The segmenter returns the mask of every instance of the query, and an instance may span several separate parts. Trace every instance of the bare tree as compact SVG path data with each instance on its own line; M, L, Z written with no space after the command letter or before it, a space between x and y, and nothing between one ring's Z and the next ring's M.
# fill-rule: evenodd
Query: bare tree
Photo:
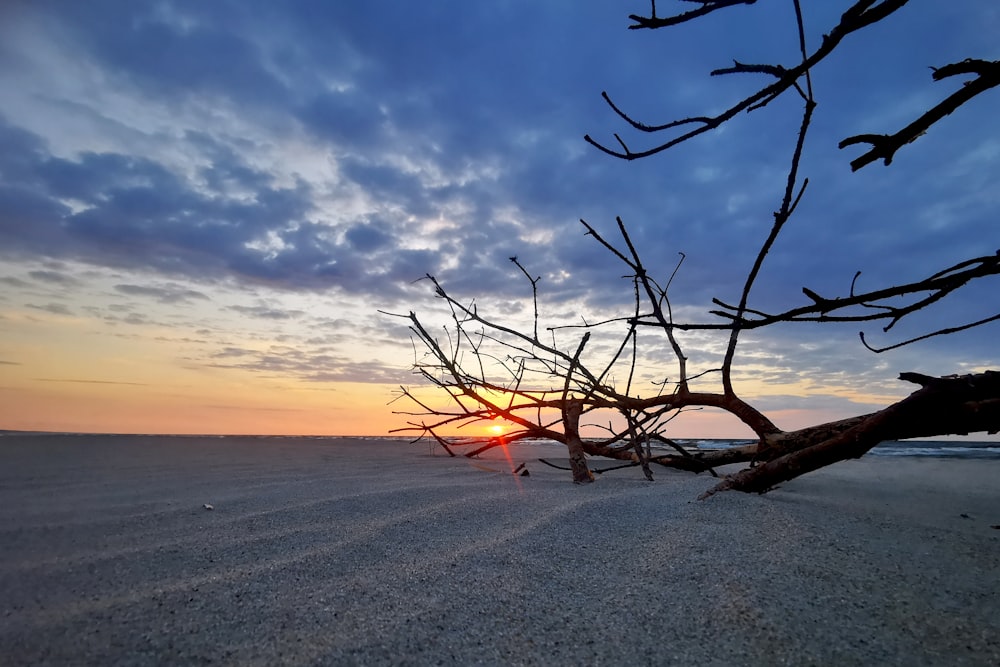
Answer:
M796 18L799 58L789 65L736 63L711 74L765 76L767 83L715 116L688 117L655 126L638 121L602 93L611 110L632 128L654 139L651 145L635 150L617 134L611 147L587 135L586 141L606 154L625 160L643 159L712 131L744 112L762 112L774 99L796 95L803 106L783 192L771 226L734 301L715 300L708 322L676 321L671 305L670 286L680 265L661 283L646 266L621 219L617 219L617 240L606 238L584 220L583 227L626 270L633 295L632 312L600 322L548 327L539 335L539 282L516 257L510 258L532 289L533 325L518 328L481 313L477 305L456 299L432 275L425 278L448 308L450 320L443 343L413 311L404 316L423 352L415 360L415 371L447 398L447 404L431 403L404 387L399 397L414 407L400 411L409 421L400 431L435 439L448 453L474 456L500 443L530 438L550 439L567 445L574 482L593 480L586 456L603 456L641 467L650 480L654 463L699 472L730 463L751 463L749 467L722 480L702 497L727 489L763 492L783 481L843 459L858 457L884 440L1000 430L1000 371L944 378L904 372L899 379L921 386L912 395L878 412L790 432L783 431L734 391L733 366L742 332L782 323L881 322L886 332L912 314L954 295L975 281L1000 273L1000 253L970 258L934 272L920 280L864 291L856 290L857 274L846 296L823 296L803 286L803 304L774 314L750 307L750 295L772 248L805 193L809 180L800 176L800 164L815 109L812 69L837 49L848 35L890 18L907 0L856 0L813 50L809 50L799 0L790 0ZM895 155L930 129L939 120L1000 82L1000 61L969 59L932 68L934 82L969 76L958 89L894 134L863 134L843 139L840 148L866 145L868 150L850 163L854 171L881 159L888 166ZM746 446L714 451L689 450L667 437L670 421L683 411L707 407L724 410L742 421L757 437ZM695 391L677 331L718 331L727 339L719 368L707 372L719 375L720 391ZM672 351L676 379L663 382L654 396L641 396L634 385L640 341L652 332L663 337ZM756 0L696 0L694 10L659 18L653 1L648 16L632 15L630 29L663 29L740 5L753 5ZM996 321L1000 314L987 314L971 322L957 322L878 349L861 336L861 343L874 354ZM503 438L446 438L443 433L500 417L517 427ZM604 360L594 361L587 351L595 336L612 343ZM600 438L581 438L581 418L602 431Z

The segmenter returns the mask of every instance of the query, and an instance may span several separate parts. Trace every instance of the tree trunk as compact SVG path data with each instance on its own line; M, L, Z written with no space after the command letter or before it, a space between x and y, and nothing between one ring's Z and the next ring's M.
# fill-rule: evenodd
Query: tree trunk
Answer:
M911 373L901 373L900 379L921 384L922 388L901 401L873 414L804 430L803 447L777 456L755 467L736 473L700 497L705 498L719 491L733 489L749 492L764 493L780 483L841 460L859 457L883 441L906 438L958 434L982 431L996 433L1000 428L1000 372L988 371L980 374L937 378ZM786 451L794 441L794 434L789 434L782 444ZM818 442L814 440L825 432L831 435ZM839 432L833 427L839 424L843 428Z
M579 422L583 406L582 402L576 399L569 399L564 410L564 425L566 441L574 484L589 483L594 481L594 475L589 469L587 462L583 443L579 434Z

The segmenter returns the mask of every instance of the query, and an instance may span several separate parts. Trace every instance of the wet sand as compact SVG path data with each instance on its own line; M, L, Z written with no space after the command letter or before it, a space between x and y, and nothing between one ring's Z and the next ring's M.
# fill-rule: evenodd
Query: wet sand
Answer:
M725 492L700 503L695 497L714 484L710 477L660 469L650 484L636 468L605 473L593 485L573 486L568 473L538 464L539 449L515 448L512 459L527 462L530 477L506 475L500 455L477 465L434 454L427 445L354 439L204 438L33 435L0 437L0 663L12 665L306 664L751 665L1000 665L1000 529L1000 462L865 457L794 480L764 497ZM540 454L560 456L557 446Z

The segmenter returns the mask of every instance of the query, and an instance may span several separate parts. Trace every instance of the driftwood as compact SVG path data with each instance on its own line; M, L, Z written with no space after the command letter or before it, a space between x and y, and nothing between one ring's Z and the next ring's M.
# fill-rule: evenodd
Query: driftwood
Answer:
M397 412L407 418L407 426L394 430L433 438L450 453L474 456L500 444L535 438L554 440L567 446L574 483L593 481L586 457L604 457L641 467L650 480L652 464L715 474L714 467L736 463L751 463L748 468L723 480L703 497L726 489L761 493L799 475L866 452L882 441L1000 430L1000 372L938 378L906 372L899 379L921 385L912 395L877 412L786 433L737 393L731 376L741 332L781 323L812 322L881 323L885 333L912 314L938 305L977 281L1000 275L1000 251L988 250L930 273L924 279L858 291L856 273L848 294L829 296L803 286L804 303L782 312L769 312L751 305L750 296L760 270L804 194L809 180L800 176L800 162L817 103L813 96L812 69L842 45L845 36L890 18L907 0L858 0L826 31L818 48L808 49L800 1L793 0L799 47L798 61L785 64L745 64L715 70L712 75L763 75L769 82L717 115L690 117L655 125L637 121L602 94L612 111L643 136L661 137L653 146L634 150L616 133L616 149L588 136L584 139L608 155L627 160L651 156L716 129L741 112L758 112L786 93L801 98L802 113L779 204L736 299L714 299L707 322L675 321L668 289L685 255L663 284L647 269L622 220L617 218L617 243L583 220L584 229L608 254L609 260L625 266L633 298L631 313L605 321L547 327L540 335L538 298L540 282L514 256L510 260L531 285L534 320L525 330L484 315L475 303L462 303L431 275L424 277L448 310L447 340L440 341L414 312L403 314L423 355L415 358L414 371L447 400L432 405L404 386L399 395L414 408ZM887 166L899 151L931 129L936 122L1000 83L1000 62L969 59L934 69L933 81L950 81L962 75L974 78L902 129L892 134L863 134L843 139L841 148L867 143L871 149L850 164L854 171L881 159ZM672 419L682 412L706 407L720 409L736 417L755 434L756 443L727 450L691 452L667 437ZM639 331L660 333L672 352L675 376L654 395L639 396L633 382L639 363L648 363L637 348ZM714 330L729 336L719 367L692 378L675 331ZM752 0L705 0L697 8L669 17L657 17L654 2L648 17L632 16L632 29L658 29L695 20L710 13L755 4ZM876 354L998 321L1000 314L987 313L971 322L944 322L940 328L881 347L873 347L860 332L863 347ZM444 433L500 418L514 429L502 438L447 438ZM615 353L597 365L584 354L593 335L598 335ZM718 378L718 391L695 391L692 385L712 378ZM652 442L672 447L672 453L652 453ZM584 429L602 434L599 438L581 436ZM612 377L625 377L619 387Z
M571 399L566 402L564 412L564 422L565 442L569 455L569 459L574 483L587 483L594 481L594 476L588 467L584 445L579 432L579 422L583 407L582 401Z
M860 457L877 445L888 440L959 434L984 431L991 434L1000 431L1000 372L988 371L982 374L936 378L915 373L900 374L901 379L921 384L922 388L901 401L873 414L772 437L766 445L762 445L757 459L765 461L729 477L701 497L707 497L719 491L731 489L762 493L782 482L842 460Z

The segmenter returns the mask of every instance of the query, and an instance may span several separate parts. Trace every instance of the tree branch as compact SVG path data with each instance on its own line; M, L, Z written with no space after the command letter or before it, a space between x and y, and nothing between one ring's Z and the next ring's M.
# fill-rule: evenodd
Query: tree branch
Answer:
M636 23L628 27L632 30L641 29L656 29L680 24L706 15L718 10L737 5L748 5L755 4L757 0L693 0L701 3L702 7L673 16L664 18L656 18L655 0L654 0L649 18L633 14L628 17Z
M889 135L869 134L856 135L843 140L838 144L841 149L853 145L864 143L871 145L871 149L851 162L853 172L881 158L886 166L891 164L896 152L905 145L911 143L924 134L931 126L956 110L974 97L1000 84L1000 61L967 60L933 69L933 79L936 81L959 74L975 73L977 78L964 83L963 87L923 114L914 121L894 134Z
M785 73L775 82L762 88L715 116L707 117L691 117L656 126L651 126L638 122L614 105L605 91L602 96L616 113L634 127L645 132L655 132L691 124L699 124L696 128L651 148L638 151L631 150L625 142L615 135L623 149L617 151L595 140L588 134L583 138L599 150L612 156L627 160L641 159L661 152L720 126L742 112L761 108L791 88L816 65L832 53L846 36L881 20L907 4L908 0L884 0L877 2L870 0L860 0L842 14L840 22L825 35L820 46L811 54L794 67L784 68ZM701 15L708 12L693 10ZM719 5L718 9L730 5Z

